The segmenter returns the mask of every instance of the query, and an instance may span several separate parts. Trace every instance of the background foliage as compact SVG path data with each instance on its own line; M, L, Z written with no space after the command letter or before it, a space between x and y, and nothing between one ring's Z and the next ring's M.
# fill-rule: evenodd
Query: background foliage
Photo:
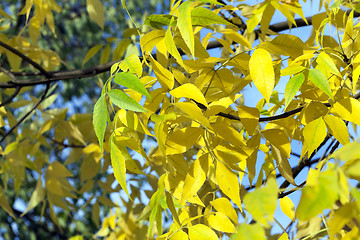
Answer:
M359 65L358 11L360 6L356 1L314 1L323 12L306 18L301 7L305 2L290 0L267 0L251 5L238 1L172 1L165 3L158 1L83 1L27 0L21 2L7 1L0 10L0 75L1 101L0 115L1 139L0 231L6 239L50 238L61 239L103 238L108 239L315 239L323 237L331 239L357 239L359 235L359 145L357 141L360 110L358 87ZM310 37L304 40L288 30L312 25ZM254 88L263 98L253 104L242 94ZM285 17L288 21L272 24L274 13ZM146 14L160 10L161 14Z

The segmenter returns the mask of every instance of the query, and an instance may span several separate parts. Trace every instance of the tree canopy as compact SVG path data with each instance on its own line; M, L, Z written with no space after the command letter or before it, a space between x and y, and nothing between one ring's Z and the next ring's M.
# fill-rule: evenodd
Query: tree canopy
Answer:
M304 6L310 1L286 0L269 0L254 2L211 0L131 1L89 0L85 1L25 0L5 2L0 9L0 201L0 233L7 239L172 239L321 239L358 239L360 235L360 146L358 142L360 119L360 94L358 81L360 74L359 2L318 0L319 13L307 17ZM308 28L307 36L296 36L294 29ZM287 20L274 23L275 15Z

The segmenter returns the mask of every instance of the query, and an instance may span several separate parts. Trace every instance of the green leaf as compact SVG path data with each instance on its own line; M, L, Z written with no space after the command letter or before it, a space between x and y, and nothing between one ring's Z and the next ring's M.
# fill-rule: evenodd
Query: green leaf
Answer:
M177 17L174 17L170 15L164 14L152 14L146 18L144 24L155 28L159 28L162 26L166 26L170 25L175 27L176 25ZM172 22L171 19L174 18L174 19Z
M135 111L142 112L146 112L146 110L138 103L133 99L128 96L127 94L120 90L116 89L113 89L107 93L113 103L120 108Z
M235 26L233 24L227 21L223 18L216 14L210 10L206 8L200 7L196 7L198 8L194 8L191 12L191 16L192 24L195 25L205 26L213 24L222 24Z
M108 113L105 99L105 95L102 95L95 104L93 112L93 124L96 136L97 136L101 150L102 150L103 146L104 137L106 128L107 122Z
M113 166L114 175L117 180L122 188L126 193L129 197L131 200L131 198L128 192L125 176L126 174L126 170L125 159L122 154L120 150L114 141L114 132L110 139L111 143L111 149L110 153L112 168Z
M179 8L179 14L177 23L177 27L179 28L181 35L189 49L193 57L195 55L194 44L195 46L194 40L194 36L192 26L191 15L192 7L193 9L192 1L186 1L181 4Z
M326 94L331 98L333 98L331 89L328 81L324 74L319 70L317 69L308 69L308 77L311 82Z
M142 83L138 77L131 73L127 72L120 72L115 75L114 82L120 85L134 90L146 96L151 98L151 97Z
M286 86L285 91L285 101L286 103L285 110L289 104L292 100L295 95L303 83L305 79L305 77L303 73L299 73L299 74L294 75L289 81Z

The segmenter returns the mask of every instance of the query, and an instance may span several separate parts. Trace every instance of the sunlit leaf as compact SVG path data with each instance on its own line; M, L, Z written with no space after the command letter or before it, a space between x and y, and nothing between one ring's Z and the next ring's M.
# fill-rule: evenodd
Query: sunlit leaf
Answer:
M126 72L121 72L117 74L116 74L114 78L114 82L120 85L134 90L142 94L151 98L149 94L144 86L138 77L137 78L134 74Z
M96 135L98 139L101 150L103 147L104 137L107 124L108 113L105 99L105 95L102 95L98 100L94 106L93 115L93 124Z
M146 110L138 103L127 95L127 94L120 90L116 89L112 89L112 90L107 93L107 94L110 98L111 102L115 104L117 106L122 109L133 110L131 111L145 112Z
M269 104L271 94L275 85L275 77L274 68L273 68L271 55L265 50L260 48L261 49L256 49L250 59L249 64L251 78L257 88L264 97Z

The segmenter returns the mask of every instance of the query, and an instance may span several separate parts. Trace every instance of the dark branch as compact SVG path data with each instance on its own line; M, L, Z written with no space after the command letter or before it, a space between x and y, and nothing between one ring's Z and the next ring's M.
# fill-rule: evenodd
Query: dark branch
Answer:
M8 136L26 119L45 99L47 94L50 87L50 83L46 85L46 88L44 92L40 98L36 103L13 127L1 138L0 143L1 144L5 139Z
M0 42L0 46L1 46L7 50L10 51L15 54L21 58L25 61L27 62L40 71L42 75L46 76L47 78L51 77L49 73L37 63L35 62L31 59L16 49L5 43L1 41Z

